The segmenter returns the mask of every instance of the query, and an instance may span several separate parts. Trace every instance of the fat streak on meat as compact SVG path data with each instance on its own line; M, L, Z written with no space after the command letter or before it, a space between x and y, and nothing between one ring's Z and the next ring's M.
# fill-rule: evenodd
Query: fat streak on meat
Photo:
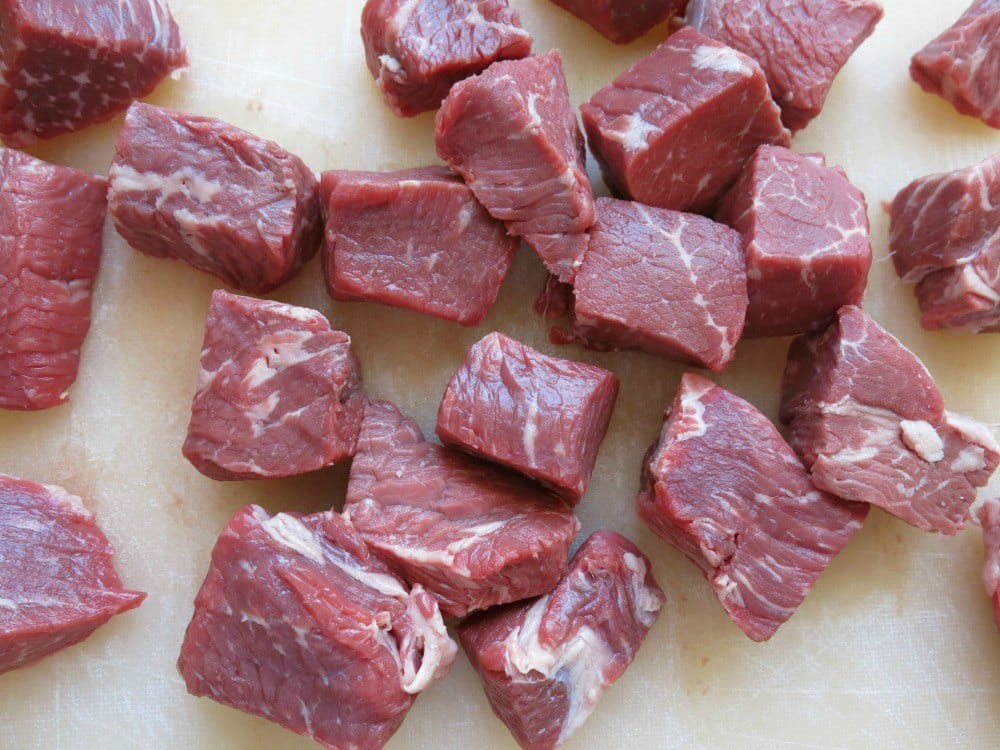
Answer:
M552 0L555 4L563 8L589 24L609 40L617 44L627 44L646 34L654 27L670 18L675 12L682 11L688 0Z
M998 627L1000 627L1000 498L991 498L982 505L977 513L982 527L985 556L983 571L983 581L987 594L991 599L993 604L995 617Z

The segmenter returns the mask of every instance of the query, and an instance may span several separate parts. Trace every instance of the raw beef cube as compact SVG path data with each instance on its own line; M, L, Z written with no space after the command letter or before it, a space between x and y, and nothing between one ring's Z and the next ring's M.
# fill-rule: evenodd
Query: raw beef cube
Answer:
M0 474L0 533L3 564L0 568L0 673L28 665L59 650L83 641L114 616L138 607L146 597L144 593L126 590L113 566L114 551L97 524L94 514L85 508L81 500L60 487L35 483Z
M492 216L505 222L511 235L523 237L539 254L548 269L567 282L572 280L583 245L570 238L586 231L594 221L594 198L585 167L585 145L571 104L558 50L520 60L494 63L482 74L455 84L438 113L435 131L437 153L466 180L476 196Z
M409 589L369 551L355 529L338 514L327 512L313 515L281 514L271 517L259 506L247 506L234 516L216 542L208 574L198 594L177 665L190 693L270 720L332 749L379 750L397 730L418 694L448 671L458 649L447 633L435 600L418 585Z
M361 33L365 48L367 65L390 108L399 116L411 116L437 108L454 83L480 72L497 60L516 59L530 55L532 42L530 34L521 28L519 14L508 7L508 0L367 0L363 11Z
M609 40L617 44L627 44L642 36L677 12L682 10L688 0L642 0L638 3L633 0L552 0L555 4L565 9L589 24Z
M175 22L164 0L21 0L0 0L0 136L8 146L20 147L107 120L127 108L134 99L146 96L169 74L187 66L187 55Z
M761 143L789 144L790 134L781 123L779 110L772 100L763 72L752 59L691 29L682 29L596 94L581 109L591 149L601 165L607 185L618 194L653 206L699 213L711 212L724 191L736 180L745 164Z
M998 626L1000 626L1000 499L994 498L987 501L979 510L978 516L982 526L985 555L983 578L987 594L993 602L995 616Z
M791 429L791 443L810 468L816 486L846 500L872 503L918 528L952 535L964 527L977 487L985 486L1000 460L1000 448L986 426L945 411L940 393L927 370L913 353L856 307L844 307L828 329L794 340L784 375L781 418Z
M883 14L881 6L872 0L691 0L687 8L686 24L754 58L763 69L772 93L781 108L783 121L793 131L803 128L820 113L834 79L856 49L870 36Z
M911 78L925 90L943 97L961 113L979 118L991 127L1000 128L1000 0L975 0L958 21L912 57L910 69Z
M576 279L573 336L589 347L611 349L635 349L722 371L731 361L743 328L747 305L747 282L741 241L737 232L704 217L645 206L639 203L604 198L598 199L598 222L591 231L589 248Z
M819 576L861 527L868 512L865 504L845 503L816 489L803 466L774 426L748 402L696 375L685 374L659 437L647 453L637 502L639 515L654 531L687 555L704 573L728 616L754 641L766 641L793 615Z
M865 291L872 258L866 200L862 192L851 184L841 167L828 167L822 154L798 154L783 147L764 145L759 148L741 177L723 201L716 219L737 229L743 236L748 278L749 306L744 334L749 337L781 336L805 333L828 324L843 305L860 303Z
M904 283L914 284L922 313L921 323L924 328L964 330L969 332L1000 331L1000 157L999 153L977 165L947 173L933 175L913 181L897 195L891 207L890 246L895 267Z
M324 173L321 184L322 203L327 223L323 262L328 291L337 300L367 300L398 306L468 325L478 324L486 317L509 270L519 244L478 202L463 181L446 169L434 167L387 173L334 171Z
M445 616L462 616L474 611L551 592L566 570L569 546L581 526L569 507L526 479L453 450L428 442L417 424L388 402L368 403L348 488L345 514L372 549L407 581L421 585L436 597Z
M90 325L92 291L100 263L107 188L107 180L73 169L51 165L10 149L0 148L0 343L0 409L39 410L65 403L68 389L76 380L81 348Z
M488 612L465 621L458 628L462 646L479 675L492 708L525 750L550 750L566 742L591 714L605 691L625 673L666 600L650 570L649 561L633 543L613 531L597 531L586 540L574 557L569 571L550 595Z
M327 320L315 310L232 294L218 289L212 296L201 357L199 378L183 453L200 472L216 480L288 477L320 469L354 455L363 414L365 397L358 364L348 334L332 330Z
M301 160L275 144L218 120L137 103L130 108L117 142L115 159L110 171L110 210L119 233L136 249L150 256L179 259L242 290L263 294L286 282L320 247L322 232L316 176Z
M475 344L448 385L439 410L437 432L444 443L511 468L550 487L575 505L585 494L601 443L605 437L618 392L618 381L614 374L600 367L548 356L500 333L491 333Z

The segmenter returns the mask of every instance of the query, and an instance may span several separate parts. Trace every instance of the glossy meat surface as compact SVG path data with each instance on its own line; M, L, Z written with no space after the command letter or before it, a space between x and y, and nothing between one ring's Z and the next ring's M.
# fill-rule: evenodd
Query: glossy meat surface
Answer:
M616 44L626 44L642 36L677 12L682 10L688 0L553 0L553 2L589 24L602 35Z

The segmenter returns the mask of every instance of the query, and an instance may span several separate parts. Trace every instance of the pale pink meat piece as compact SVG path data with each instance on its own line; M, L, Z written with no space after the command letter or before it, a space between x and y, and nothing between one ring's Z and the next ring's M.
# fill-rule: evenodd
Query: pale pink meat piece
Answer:
M987 595L991 598L993 604L995 617L998 627L1000 627L1000 499L990 498L979 508L978 517L982 527L985 556L983 571L983 580Z
M688 0L552 0L555 4L563 8L587 23L609 40L617 44L627 44L644 35L653 28L683 9Z

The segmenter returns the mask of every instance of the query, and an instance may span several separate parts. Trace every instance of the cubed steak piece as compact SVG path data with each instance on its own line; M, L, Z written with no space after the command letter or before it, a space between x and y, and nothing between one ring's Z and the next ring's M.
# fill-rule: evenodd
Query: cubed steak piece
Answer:
M408 582L421 585L437 599L445 616L463 616L473 611L541 595L552 590L566 570L569 548L581 525L569 507L525 478L464 454L427 441L418 425L387 401L368 403L356 453L352 465L344 513L374 552Z
M730 619L754 641L767 641L801 604L819 576L862 526L869 509L863 504L844 502L816 489L802 463L769 420L749 403L698 375L685 374L657 442L651 446L644 461L641 487L637 500L638 514L655 532L683 552L704 573Z
M523 58L530 54L532 43L531 35L521 27L519 14L508 6L507 0L368 0L363 8L361 32L368 67L389 107L399 116L412 116L437 108L455 83L480 72L496 61Z
M913 56L910 68L911 77L924 90L942 97L952 104L960 113L976 117L993 128L1000 128L1000 0L976 0L955 23Z
M724 199L715 219L734 227L743 237L748 279L749 304L744 335L750 337L781 336L805 333L828 324L842 305L861 304L872 260L866 200L862 192L851 183L841 167L828 167L822 154L799 154L783 147L764 145L759 148L739 180Z
M288 477L319 469L353 456L363 416L365 398L359 367L348 335L333 329L318 311L275 302L239 296L218 289L212 296L201 357L199 378L183 453L200 472L213 479L226 480Z
M980 507L978 515L982 527L985 556L983 572L983 581L988 596L992 599L996 622L1000 628L1000 499L991 498Z
M180 260L217 277L229 285L249 292L265 294L288 280L317 251L323 238L316 175L298 158L275 144L216 119L136 103L130 108L116 146L116 154L110 172L109 208L118 231L133 248L150 256Z
M478 202L463 181L445 168L431 167L386 173L334 171L324 173L321 183L321 197L326 223L326 241L323 253L323 267L329 293L339 301L362 300L394 305L466 325L476 325L486 317L509 270L519 244Z
M589 24L606 38L617 44L627 44L639 38L683 8L688 0L642 0L638 3L634 0L553 0L553 2Z
M491 215L505 223L510 234L523 238L538 252L546 267L564 281L572 281L584 244L573 239L587 230L594 221L594 198L586 171L584 141L571 105L560 52L552 51L520 60L494 63L483 73L454 85L437 116L435 134L438 155L462 176Z
M329 512L306 516L279 514L271 517L259 506L247 506L233 517L216 542L208 574L198 594L177 665L190 693L267 719L332 749L379 750L397 730L418 694L448 671L458 648L446 632L436 601L418 585L408 589L365 545L355 529L339 515Z
M857 307L844 307L827 330L795 339L790 350L783 381L781 420L790 425L791 443L810 469L813 481L821 489L847 500L871 503L923 530L953 534L964 527L978 487L985 486L1000 460L1000 447L986 426L945 411L941 395L927 370L916 356Z
M0 409L38 410L60 405L68 399L67 389L76 381L82 345L90 326L92 291L100 264L107 189L106 179L73 169L51 165L11 149L0 148Z
M648 560L634 544L613 531L595 531L575 554L570 569L550 595L477 615L458 627L462 646L479 675L491 706L524 750L551 750L565 743L588 718L607 689L626 672L666 600L652 574Z
M712 212L724 191L730 187L758 146L764 143L789 145L790 135L781 122L779 109L772 100L763 72L752 59L691 29L682 29L596 94L581 108L590 146L602 168L606 184L620 196L663 208L700 213Z
M126 590L113 566L114 550L97 524L94 514L85 508L80 498L71 495L60 487L35 483L0 474L0 555L4 562L0 569L0 673L26 666L57 651L83 641L114 616L138 607L146 597L144 593Z
M127 108L133 100L148 95L168 75L187 66L187 55L175 22L164 0L43 0L0 0L0 136L8 146L21 147L109 119Z
M834 79L857 48L870 36L883 14L881 6L872 0L691 0L687 8L686 24L754 58L762 67L773 95L781 108L783 121L793 131L803 128L820 113Z
M584 495L619 392L617 376L601 367L548 356L500 333L490 333L474 345L446 389L438 414L437 433L444 443L508 467L546 485L575 505Z
M913 181L897 195L891 207L890 246L895 268L904 283L914 284L921 311L921 325L927 329L947 329L971 332L1000 332L1000 157L999 153L976 165L952 172L932 175Z

